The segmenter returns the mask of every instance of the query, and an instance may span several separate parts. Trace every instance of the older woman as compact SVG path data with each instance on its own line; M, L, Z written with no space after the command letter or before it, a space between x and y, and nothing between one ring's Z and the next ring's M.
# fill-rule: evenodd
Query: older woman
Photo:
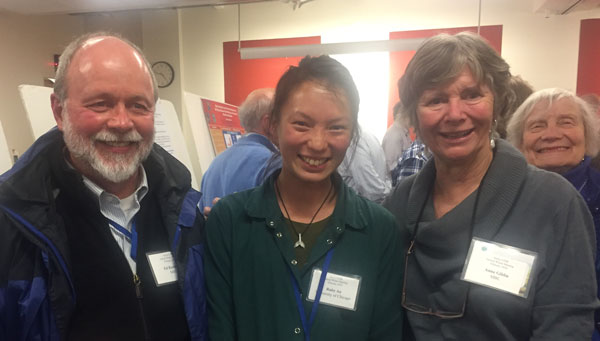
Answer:
M583 100L567 90L552 88L538 91L529 97L517 110L510 121L508 127L508 140L522 151L529 163L543 169L561 174L575 187L584 198L593 217L596 230L596 250L598 249L600 233L600 172L591 166L591 160L598 152L600 142L597 133L597 119L594 109ZM596 259L596 273L597 283L600 283L600 262ZM597 315L596 320L597 327L599 320Z
M262 186L223 198L211 211L207 224L207 255L205 259L208 299L210 338L216 340L398 340L402 330L403 315L400 301L404 244L391 214L381 207L359 196L345 185L336 171L357 131L358 92L348 70L331 57L305 57L297 67L290 67L277 84L271 121L272 136L282 155L282 168L267 179Z
M384 203L411 238L407 253L402 303L415 338L422 340L582 340L591 337L596 300L593 270L593 224L584 202L571 185L559 176L528 166L521 153L505 141L493 139L494 121L515 97L508 84L511 76L507 63L481 38L472 34L462 33L455 36L441 35L428 39L419 49L408 65L399 90L404 111L434 156L419 173L402 181Z

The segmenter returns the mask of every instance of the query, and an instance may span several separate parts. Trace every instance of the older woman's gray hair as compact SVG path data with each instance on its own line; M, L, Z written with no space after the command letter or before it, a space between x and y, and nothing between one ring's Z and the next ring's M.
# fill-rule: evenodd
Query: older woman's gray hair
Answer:
M527 119L532 112L534 108L538 103L545 102L547 108L550 108L555 101L566 98L570 99L575 104L580 108L579 112L584 126L585 144L585 155L594 156L598 153L600 146L600 141L597 132L598 122L594 111L590 105L570 91L558 88L549 88L535 92L524 101L514 114L508 124L507 129L507 139L515 146L520 149L523 143L523 137L525 126Z
M494 96L494 118L503 117L511 107L516 97L510 85L511 76L509 66L497 52L482 38L475 34L467 32L463 32L456 35L440 34L426 40L419 48L407 66L405 74L398 82L399 94L402 105L402 114L404 119L418 131L418 125L417 106L420 98L424 91L446 85L458 77L465 67L469 68L474 78L478 83L488 85Z

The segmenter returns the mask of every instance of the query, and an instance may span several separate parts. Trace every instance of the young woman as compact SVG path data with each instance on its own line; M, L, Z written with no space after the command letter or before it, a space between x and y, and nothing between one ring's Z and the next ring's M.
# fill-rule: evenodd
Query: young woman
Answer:
M392 216L382 208L358 196L343 183L336 171L352 139L356 137L359 99L356 87L347 69L329 56L305 57L297 67L290 67L277 84L271 123L272 138L282 155L282 169L274 174L260 187L223 198L213 209L207 223L207 252L205 262L208 296L210 337L215 340L399 340L402 328L401 290L403 270L403 242Z

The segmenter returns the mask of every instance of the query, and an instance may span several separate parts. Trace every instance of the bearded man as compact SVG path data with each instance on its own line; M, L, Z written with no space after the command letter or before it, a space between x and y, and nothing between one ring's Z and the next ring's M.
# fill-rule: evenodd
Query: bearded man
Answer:
M154 132L154 112L158 94L151 67L139 48L122 38L107 33L95 33L78 38L68 45L61 56L51 105L58 128L39 138L23 159L5 176L0 188L0 339L5 340L143 340L202 340L205 335L205 300L201 254L204 219L196 208L200 194L190 187L190 173L182 164L153 142Z

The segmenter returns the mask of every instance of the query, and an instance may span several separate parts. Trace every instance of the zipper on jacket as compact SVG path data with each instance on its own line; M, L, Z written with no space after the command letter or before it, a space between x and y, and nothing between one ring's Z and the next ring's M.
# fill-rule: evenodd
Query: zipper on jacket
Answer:
M141 281L137 273L133 273L133 280L135 288L136 295L140 312L141 317L144 331L144 339L147 340L151 340L144 312L143 305L143 296L141 286Z

